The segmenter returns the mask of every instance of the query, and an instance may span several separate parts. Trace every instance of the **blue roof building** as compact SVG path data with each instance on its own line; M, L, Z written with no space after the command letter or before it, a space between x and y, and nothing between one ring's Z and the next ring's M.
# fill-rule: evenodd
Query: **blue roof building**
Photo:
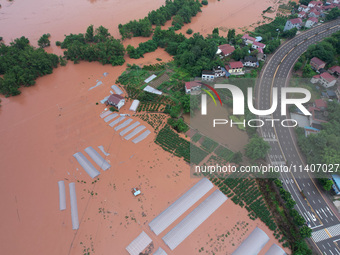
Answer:
M336 174L334 175L332 175L332 180L334 184L332 185L333 189L337 196L338 195L340 194L340 176Z

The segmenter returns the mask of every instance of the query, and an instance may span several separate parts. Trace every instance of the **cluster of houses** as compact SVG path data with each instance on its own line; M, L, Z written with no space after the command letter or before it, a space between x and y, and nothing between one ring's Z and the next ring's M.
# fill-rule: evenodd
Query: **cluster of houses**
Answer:
M299 29L303 27L304 26L308 28L310 28L314 26L319 23L319 18L324 18L327 12L332 9L335 8L339 8L340 6L340 0L328 0L324 3L320 1L312 1L307 5L309 6L303 5L301 4L298 8L299 13L298 14L298 18L288 20L285 25L284 30L285 31L295 28Z
M340 72L340 66L334 66L330 68L327 70L325 69L326 63L320 59L316 57L314 57L310 60L310 64L313 70L314 69L319 74L312 77L311 82L311 83L316 84L318 83L326 89L333 88L334 86L337 82L339 78ZM335 91L332 95L336 96ZM332 90L326 90L328 91L326 92L330 91Z
M311 82L316 85L316 88L320 90L319 85L325 89L321 93L321 99L316 99L312 105L311 103L308 107L309 112L313 115L309 116L304 116L301 112L291 113L291 117L297 121L299 126L304 128L306 137L311 134L320 132L322 124L328 122L328 116L327 105L328 101L332 100L336 100L340 103L340 85L336 86L339 82L340 78L340 66L333 66L327 70L325 69L326 63L318 58L314 57L310 60L310 64L312 68L319 74L312 77Z
M214 67L213 70L203 70L201 78L204 81L212 81L216 78L223 77L227 78L231 75L245 75L244 67L251 67L255 68L259 67L259 61L264 60L266 56L263 51L265 49L266 45L260 42L263 39L260 37L255 38L248 35L250 34L246 34L242 37L244 45L251 45L251 48L255 51L256 49L256 56L246 56L239 61L229 61L228 65ZM216 54L223 58L230 56L235 50L234 46L227 44L219 45ZM196 82L186 82L185 87L186 93L191 93L191 91L198 90L200 89L200 84Z

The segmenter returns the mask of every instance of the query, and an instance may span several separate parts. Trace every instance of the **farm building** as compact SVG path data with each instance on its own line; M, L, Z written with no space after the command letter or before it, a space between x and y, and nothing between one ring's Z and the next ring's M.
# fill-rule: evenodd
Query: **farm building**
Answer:
M250 233L250 234L241 244L232 254L233 255L246 255L244 254L251 255L257 255L262 249L265 245L270 239L264 231L257 227Z
M117 94L114 94L110 95L110 96L107 101L107 104L114 106L118 108L118 110L125 104L125 100L124 97L121 96Z

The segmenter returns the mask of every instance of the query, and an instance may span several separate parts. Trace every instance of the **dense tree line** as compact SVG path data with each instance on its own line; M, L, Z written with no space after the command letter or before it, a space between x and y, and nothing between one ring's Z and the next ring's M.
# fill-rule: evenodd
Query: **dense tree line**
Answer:
M57 42L56 44L60 46L64 49L68 49L64 53L65 57L77 63L81 60L85 60L90 62L97 61L103 64L121 65L126 61L124 60L125 48L118 39L114 39L110 34L107 29L100 25L95 31L92 24L87 29L86 34L71 34L66 36L63 42Z
M4 75L2 79L0 76L0 92L6 96L12 96L20 94L19 87L22 86L31 86L35 84L35 80L40 76L52 73L53 69L57 67L59 62L58 56L46 53L43 49L39 48L37 49L31 46L28 39L24 37L16 39L8 46L3 43L0 43L0 75Z
M165 5L156 10L149 12L148 16L143 19L131 21L125 24L119 24L118 28L121 35L122 39L134 37L138 36L149 37L152 32L152 25L160 26L165 24L165 22L169 20L173 17L173 21L172 24L176 30L180 29L185 23L190 23L192 17L196 15L201 9L201 4L196 0L166 0Z
M340 16L340 10L337 8L333 8L326 16L325 20L328 21L334 20Z
M140 45L136 48L132 47L134 46L128 45L126 49L126 50L130 58L139 59L137 58L143 57L144 54L148 52L152 52L156 50L158 47L157 43L156 42L152 40L148 40L148 41L138 44Z

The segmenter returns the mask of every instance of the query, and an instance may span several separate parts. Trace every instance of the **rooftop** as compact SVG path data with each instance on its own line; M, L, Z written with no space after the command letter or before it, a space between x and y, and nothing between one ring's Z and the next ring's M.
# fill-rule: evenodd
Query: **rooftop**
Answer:
M335 80L336 80L336 78L332 76L332 75L327 72L325 72L321 74L320 77L321 77L327 81L327 82L331 82Z
M334 66L328 69L332 72L335 72L340 73L340 66Z
M191 89L195 87L201 87L201 84L199 82L195 81L191 81L189 82L185 82L185 85L186 89Z
M120 95L116 94L112 94L108 99L108 102L115 103L113 104L117 104L123 99L125 98Z
M235 49L234 47L229 44L224 44L217 47L222 51L222 52L224 55L228 55L232 53Z
M325 63L325 62L316 57L314 57L311 59L311 63L312 62L318 65L319 66L327 63Z
M302 19L300 18L297 18L293 19L288 20L293 24L301 24L302 23Z
M327 108L327 102L323 101L325 100L320 99L316 99L315 102L315 106L320 109L323 108Z
M246 34L242 36L242 39L246 39L251 41L255 41L256 39L253 37L249 36L249 34Z
M233 69L243 68L243 63L240 61L236 61L234 62L230 62L229 65L230 68Z
M316 23L318 22L318 19L315 17L311 17L307 20L309 20Z

